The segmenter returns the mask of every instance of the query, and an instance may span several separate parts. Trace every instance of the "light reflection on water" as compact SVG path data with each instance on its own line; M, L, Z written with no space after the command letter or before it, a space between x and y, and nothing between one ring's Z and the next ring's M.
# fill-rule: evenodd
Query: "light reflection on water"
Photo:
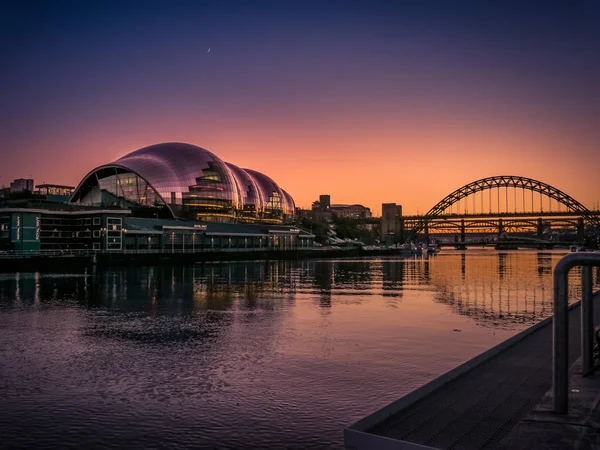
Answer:
M188 266L124 268L58 274L38 273L0 274L0 433L6 446L56 448L56 443L85 447L304 448L342 448L342 428L552 313L552 268L561 257L560 253L474 251L444 252L431 259L394 260L390 259L259 261ZM571 296L580 295L579 272L571 272ZM600 274L595 272L595 283L600 286Z

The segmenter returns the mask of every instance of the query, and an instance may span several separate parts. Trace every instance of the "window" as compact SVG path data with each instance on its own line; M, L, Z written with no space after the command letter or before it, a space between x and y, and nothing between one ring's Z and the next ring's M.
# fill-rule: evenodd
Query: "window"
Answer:
M94 244L93 242L93 249L95 250L99 250L100 248L100 244L99 242L95 242Z
M94 217L93 220L93 225L100 225L101 222L100 217Z
M95 238L99 238L100 236L100 230L94 230L93 233L93 237Z
M107 218L106 246L106 249L111 250L118 250L122 249L122 218L108 217Z

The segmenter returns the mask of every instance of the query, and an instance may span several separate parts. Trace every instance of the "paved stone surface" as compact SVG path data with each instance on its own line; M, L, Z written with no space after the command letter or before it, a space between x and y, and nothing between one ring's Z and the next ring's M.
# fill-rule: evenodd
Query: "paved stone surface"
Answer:
M509 442L502 440L544 396L551 387L552 379L551 367L552 355L552 328L550 322L518 343L406 408L378 424L367 432L391 438L436 448L459 449L495 448L502 444L506 448L565 448L550 446L559 438L549 436L539 419L538 439L531 441L537 445L524 447L507 447L518 442L518 434ZM580 448L594 448L599 438L590 432L591 428L582 423L573 423L564 428L563 434L565 442L578 442L589 446ZM569 312L569 352L571 364L580 356L580 311L578 307ZM600 320L600 307L595 307L595 324ZM594 304L599 305L600 296L596 296ZM538 410L538 414L549 414ZM586 406L589 413L592 406ZM583 378L578 374L575 379ZM527 433L524 427L522 433Z
M537 448L560 449L577 449L581 450L600 449L600 373L591 374L585 377L581 377L581 358L571 367L570 374L569 413L565 415L559 415L552 413L552 398L551 391L546 392L541 400L513 429L502 441L498 446L498 450L516 450Z

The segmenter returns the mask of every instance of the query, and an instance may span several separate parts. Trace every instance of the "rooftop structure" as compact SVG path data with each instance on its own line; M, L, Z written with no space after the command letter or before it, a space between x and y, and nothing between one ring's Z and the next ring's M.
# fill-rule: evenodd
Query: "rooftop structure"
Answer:
M208 222L287 223L293 220L295 205L291 196L269 177L257 171L240 168L224 161L208 150L187 143L163 143L136 150L113 162L97 167L85 176L76 189L71 199L72 203L91 206L119 206L152 217L158 217L199 220Z
M40 195L52 195L67 196L71 196L75 187L71 186L43 183L45 184L40 184L35 186L35 187Z
M313 201L311 210L313 214L322 217L326 217L330 218L331 213L335 214L338 217L352 219L370 218L372 215L370 208L364 206L359 204L332 204L330 194L324 194L319 196L319 200Z
M348 205L346 204L331 204L331 211L339 217L353 219L368 218L372 217L371 209L359 204Z

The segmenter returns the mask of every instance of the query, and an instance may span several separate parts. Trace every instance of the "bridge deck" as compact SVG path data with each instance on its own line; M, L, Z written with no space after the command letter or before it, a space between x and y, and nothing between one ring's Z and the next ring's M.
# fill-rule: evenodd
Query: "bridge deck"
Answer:
M494 448L532 407L539 401L551 386L552 336L551 318L525 331L362 420L345 430L345 448L358 450L371 448L390 449L428 448L461 449ZM572 364L580 354L580 334L579 306L570 309L569 356ZM600 318L600 306L595 307L595 324ZM600 295L595 295L595 305L600 304Z

